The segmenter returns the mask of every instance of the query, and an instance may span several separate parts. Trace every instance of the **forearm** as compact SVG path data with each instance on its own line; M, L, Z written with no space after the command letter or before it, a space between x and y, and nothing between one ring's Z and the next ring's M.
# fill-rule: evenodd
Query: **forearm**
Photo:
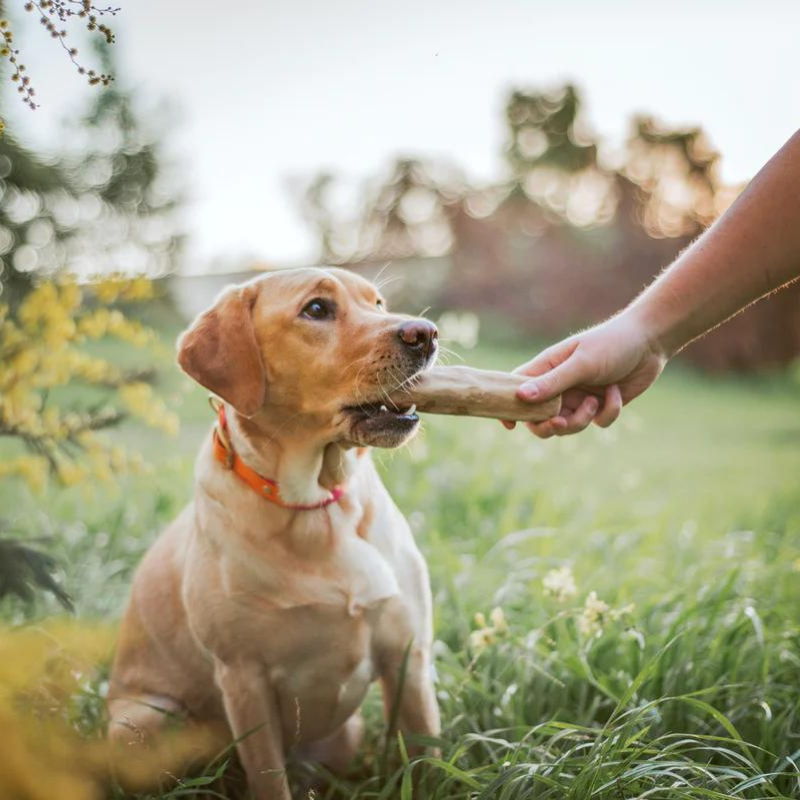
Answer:
M639 318L651 335L655 346L669 357L694 339L722 322L759 298L795 279L800 275L800 130L784 146L757 175L727 212L704 234L629 307L627 313Z

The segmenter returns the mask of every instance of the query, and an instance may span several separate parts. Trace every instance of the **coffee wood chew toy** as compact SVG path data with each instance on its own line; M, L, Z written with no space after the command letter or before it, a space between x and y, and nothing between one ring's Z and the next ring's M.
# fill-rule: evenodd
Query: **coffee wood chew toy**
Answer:
M515 374L477 369L464 366L441 366L426 370L401 389L391 394L391 401L399 406L415 405L418 411L437 414L483 417L511 421L540 422L558 414L561 406L560 396L540 403L525 403L516 397L516 389L529 378Z

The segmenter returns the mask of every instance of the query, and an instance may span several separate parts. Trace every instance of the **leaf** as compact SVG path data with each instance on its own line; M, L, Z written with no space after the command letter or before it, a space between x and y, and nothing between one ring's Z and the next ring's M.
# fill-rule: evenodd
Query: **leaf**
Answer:
M13 594L26 602L31 602L34 598L36 588L52 592L64 608L73 612L74 607L70 596L52 576L57 567L57 562L53 557L29 546L16 539L0 538L0 600Z

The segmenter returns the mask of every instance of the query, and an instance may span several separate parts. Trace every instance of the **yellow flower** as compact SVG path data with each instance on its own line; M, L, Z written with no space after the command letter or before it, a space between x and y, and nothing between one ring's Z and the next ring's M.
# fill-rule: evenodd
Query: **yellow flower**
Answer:
M152 284L145 278L128 279L113 276L86 288L70 278L43 282L29 291L12 316L7 305L0 305L0 428L4 433L23 438L38 449L37 455L5 461L0 467L0 475L17 475L36 489L44 488L50 467L65 485L73 485L91 475L101 480L110 480L116 472L142 468L141 463L116 450L112 452L107 442L92 430L95 424L102 424L107 413L114 417L115 400L147 424L174 435L178 428L178 419L155 394L149 384L135 383L118 389L124 375L114 363L86 352L81 347L86 340L98 340L110 334L137 347L155 342L155 333L136 320L128 319L119 309L104 307L87 309L84 304L85 296L95 290L95 297L110 302L136 302L153 296ZM76 381L118 392L109 401L107 410L69 411L59 407L56 394L48 392ZM84 449L85 463L74 462L64 456L59 445L68 440Z
M17 476L24 480L34 492L40 492L46 487L49 471L49 465L45 457L39 456L21 456L0 462L0 478L5 477Z
M162 430L171 436L177 435L179 425L178 416L167 410L163 403L155 397L152 387L148 384L139 382L125 385L120 388L119 393L120 399L130 412L138 417L149 426Z

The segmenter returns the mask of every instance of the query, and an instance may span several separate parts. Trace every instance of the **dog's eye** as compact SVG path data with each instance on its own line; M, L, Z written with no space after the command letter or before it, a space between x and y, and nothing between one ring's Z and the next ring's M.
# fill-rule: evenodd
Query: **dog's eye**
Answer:
M321 320L332 319L334 316L334 309L333 305L330 301L320 298L315 298L306 304L302 310L301 316L314 320Z

